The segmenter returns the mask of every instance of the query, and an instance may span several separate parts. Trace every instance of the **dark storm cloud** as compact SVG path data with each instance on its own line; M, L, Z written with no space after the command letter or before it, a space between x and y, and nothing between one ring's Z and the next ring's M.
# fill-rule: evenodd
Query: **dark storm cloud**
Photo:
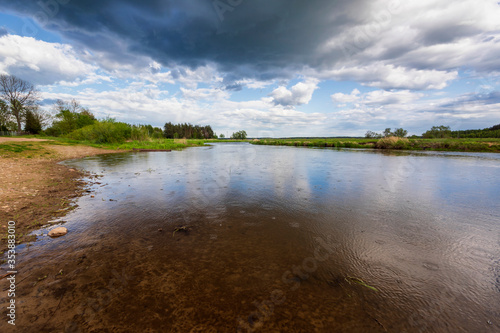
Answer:
M46 0L24 3L8 0L0 0L0 6L35 18L43 27L60 32L66 37L76 41L93 50L110 53L116 61L129 62L134 55L149 56L166 66L181 65L195 67L209 63L216 63L223 72L242 71L243 76L255 76L261 79L285 75L289 69L299 69L305 65L317 67L324 61L316 57L315 51L324 41L347 25L363 19L364 0L335 1L312 0L308 1L292 0L217 0L165 1L155 0L133 1L102 1Z

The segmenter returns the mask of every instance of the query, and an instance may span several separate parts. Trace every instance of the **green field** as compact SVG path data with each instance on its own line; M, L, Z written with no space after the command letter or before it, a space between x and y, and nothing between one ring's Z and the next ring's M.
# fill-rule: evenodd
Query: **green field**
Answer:
M343 148L362 148L385 149L415 150L452 151L489 152L500 152L500 139L496 138L470 138L466 139L446 138L441 139L403 138L397 138L392 137L388 138L376 139L354 138L305 138L267 139L254 140L250 143L258 145L274 145L304 147L320 147Z

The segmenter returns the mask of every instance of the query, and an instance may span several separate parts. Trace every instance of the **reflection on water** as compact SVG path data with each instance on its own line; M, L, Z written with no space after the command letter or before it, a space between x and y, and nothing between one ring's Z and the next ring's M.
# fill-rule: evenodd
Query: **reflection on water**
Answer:
M176 152L116 154L70 161L69 165L105 175L94 187L94 199L87 195L78 201L80 208L66 217L69 234L60 239L40 241L23 256L26 267L43 260L55 265L62 261L70 275L65 286L74 295L64 297L58 310L64 321L51 320L51 327L74 332L98 329L113 331L216 331L379 332L494 331L500 329L500 168L500 154L428 153L389 153L361 150L338 150L256 146L245 144L217 144L212 146ZM178 226L188 226L189 232L172 232Z

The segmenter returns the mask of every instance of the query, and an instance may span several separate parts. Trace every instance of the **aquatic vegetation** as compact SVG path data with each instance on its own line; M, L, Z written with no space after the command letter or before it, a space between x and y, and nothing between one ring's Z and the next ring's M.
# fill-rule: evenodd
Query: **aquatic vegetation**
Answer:
M350 284L352 283L356 283L359 284L376 292L379 292L377 291L379 290L374 287L367 284L367 283L360 279L355 277L354 277L349 276L344 279Z
M176 232L185 232L187 234L189 232L190 228L189 226L178 226L180 227L176 227L173 232L173 237L174 237Z

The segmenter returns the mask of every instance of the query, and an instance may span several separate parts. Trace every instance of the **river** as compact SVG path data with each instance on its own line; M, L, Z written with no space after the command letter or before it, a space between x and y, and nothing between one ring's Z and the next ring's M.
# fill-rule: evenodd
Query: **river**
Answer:
M27 331L101 332L238 332L492 332L500 330L500 154L435 152L391 152L375 150L297 148L293 147L254 146L246 143L224 143L181 151L124 153L67 161L66 165L102 175L91 187L92 193L78 199L78 207L64 218L67 235L53 240L45 236L49 228L39 231L39 241L19 253L19 270L46 278L20 291L19 326Z

